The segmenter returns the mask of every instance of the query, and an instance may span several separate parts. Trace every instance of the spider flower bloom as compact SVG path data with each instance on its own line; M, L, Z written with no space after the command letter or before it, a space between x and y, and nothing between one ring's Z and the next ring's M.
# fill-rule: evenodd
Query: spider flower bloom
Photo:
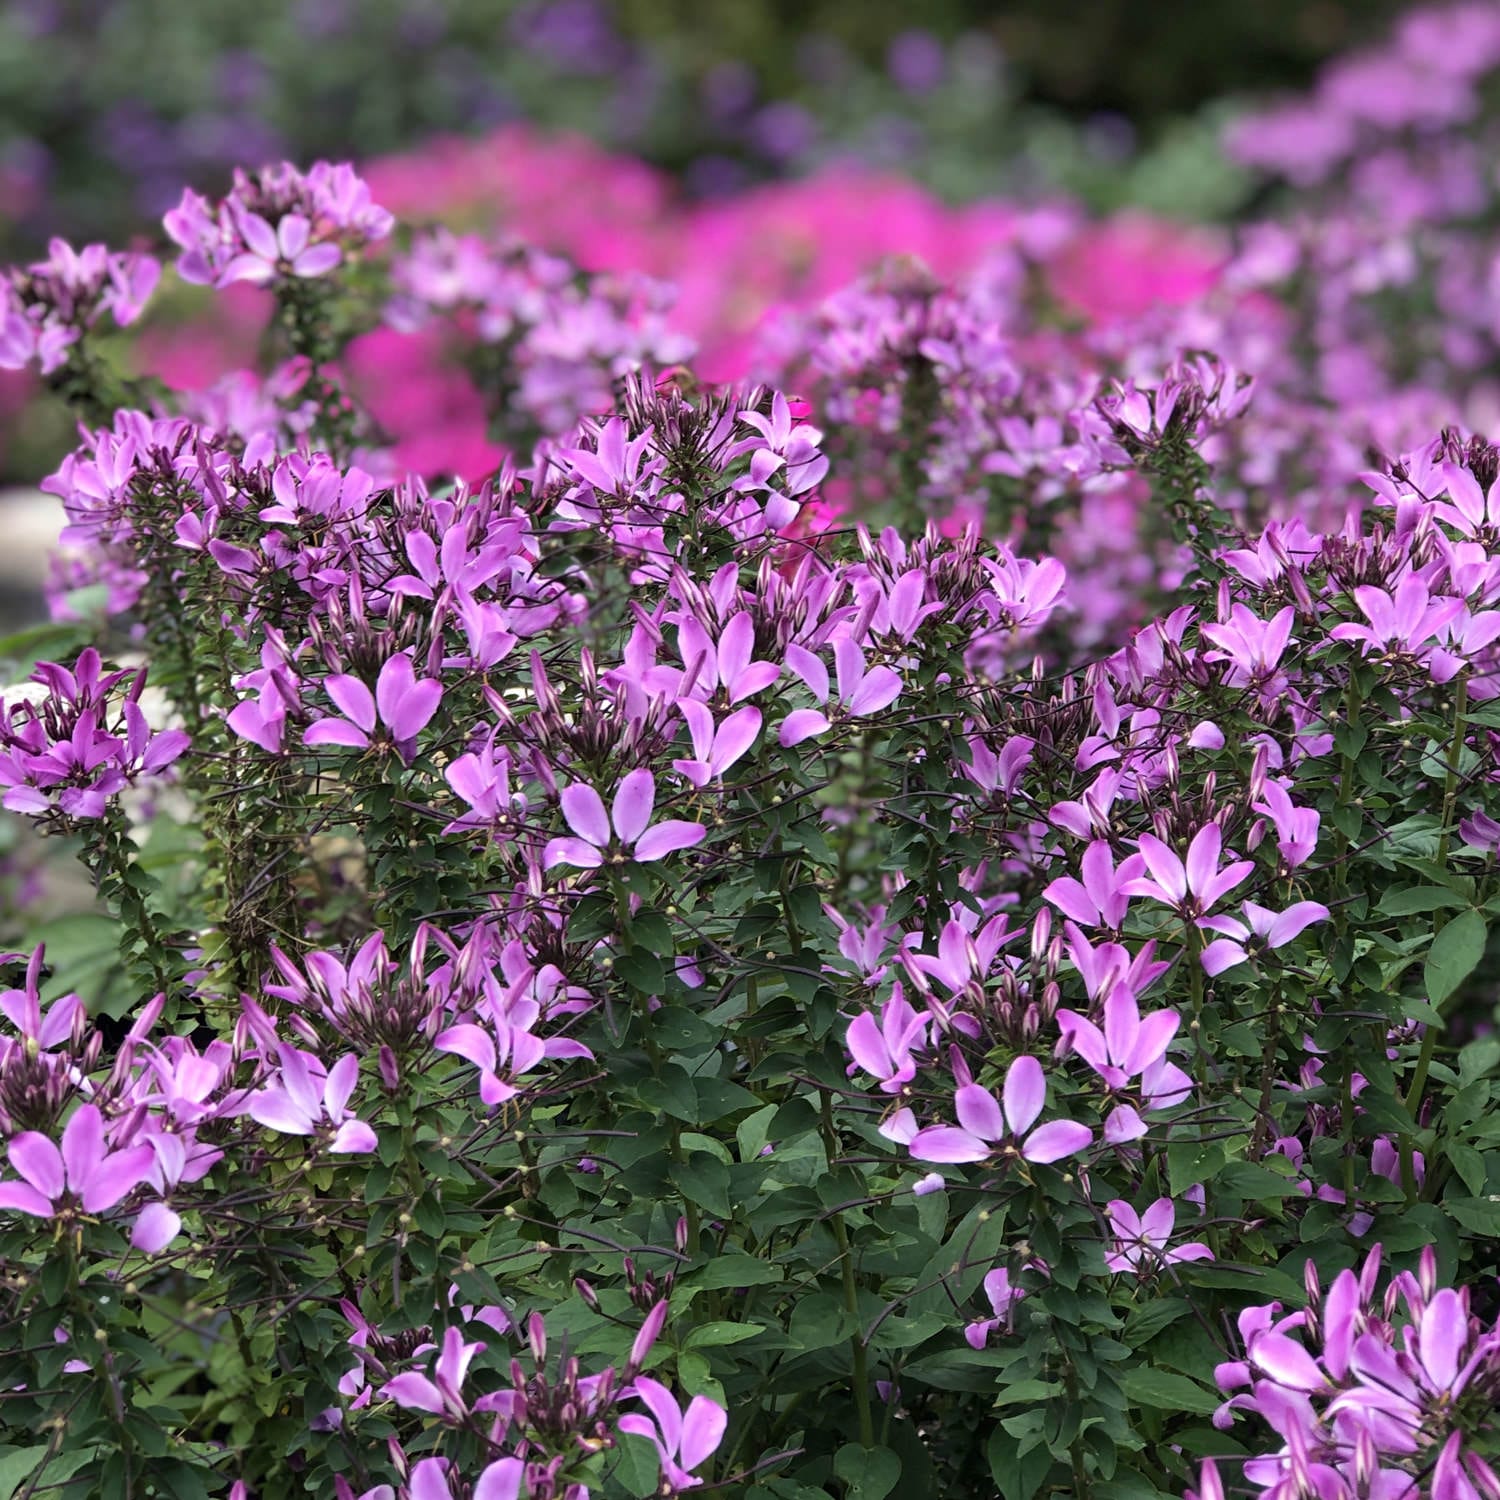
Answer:
M1167 1246L1175 1225L1175 1208L1170 1198L1160 1198L1140 1215L1124 1200L1113 1200L1106 1204L1106 1212L1114 1229L1116 1249L1105 1256L1107 1268L1116 1274L1128 1271L1140 1274L1160 1266L1214 1258L1211 1250L1203 1243L1193 1242L1169 1250Z
M917 1160L957 1164L984 1161L998 1153L1040 1164L1051 1163L1084 1150L1092 1141L1092 1133L1083 1125L1062 1119L1031 1129L1045 1104L1046 1084L1041 1065L1033 1056L1016 1057L1007 1072L1000 1102L980 1086L970 1083L957 1088L954 1103L960 1126L931 1126L919 1131L909 1144L910 1154Z
M1277 949L1291 942L1308 926L1328 919L1330 914L1327 906L1311 901L1299 902L1281 912L1275 912L1246 900L1242 905L1245 921L1225 916L1203 918L1199 926L1225 935L1208 944L1200 956L1203 967L1211 977L1248 960L1251 950L1259 948Z
M1122 883L1119 889L1130 895L1144 895L1159 901L1191 920L1201 916L1220 899L1242 882L1255 869L1252 860L1235 860L1222 870L1218 868L1222 845L1222 832L1217 822L1209 822L1192 839L1185 862L1166 844L1152 834L1142 834L1137 844L1149 874Z
M380 670L374 694L359 678L342 673L328 677L323 686L343 715L320 719L308 727L303 736L306 746L336 745L354 748L393 747L408 760L417 737L436 713L442 697L442 686L434 679L417 680L410 657L401 653L388 659ZM377 732L377 721L389 733L382 735Z
M664 1480L672 1491L698 1486L702 1481L688 1472L702 1463L720 1446L727 1424L727 1411L706 1396L694 1396L684 1412L666 1387L649 1377L639 1376L623 1394L632 1395L645 1404L652 1416L629 1412L618 1419L619 1430L649 1439L657 1448Z
M613 800L612 814L607 812L598 791L586 782L574 782L562 791L560 801L563 815L576 837L551 838L544 850L544 866L549 869L561 864L586 869L633 859L640 863L656 862L670 853L700 844L708 832L702 824L671 819L649 827L655 800L655 779L649 771L639 767L622 778Z
M0 1206L43 1218L54 1217L69 1199L91 1215L109 1210L148 1177L156 1155L148 1144L117 1151L107 1150L103 1118L97 1107L89 1103L76 1110L62 1133L61 1148L43 1134L27 1131L13 1137L8 1147L10 1164L25 1181L0 1183Z
M247 1111L257 1122L283 1134L302 1136L330 1134L328 1150L335 1153L360 1153L374 1151L379 1141L369 1125L354 1118L347 1105L358 1078L358 1057L349 1052L325 1072L317 1057L285 1045L279 1047L280 1079L251 1096Z

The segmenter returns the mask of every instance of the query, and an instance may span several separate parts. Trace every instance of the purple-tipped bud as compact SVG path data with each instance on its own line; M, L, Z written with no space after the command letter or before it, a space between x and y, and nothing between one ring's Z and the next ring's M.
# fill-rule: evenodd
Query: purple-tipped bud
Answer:
M591 1310L597 1312L599 1308L599 1301L596 1293L588 1281L580 1277L574 1279L574 1286L580 1297Z
M381 1044L378 1054L378 1070L383 1084L387 1091L394 1093L398 1091L400 1084L399 1066L394 1052L388 1044Z
M527 1335L534 1361L540 1366L545 1360L547 1344L546 1330L543 1318L539 1313L534 1312L527 1318Z
M669 1304L664 1300L658 1302L648 1314L632 1345L627 1368L632 1372L640 1369L666 1321Z

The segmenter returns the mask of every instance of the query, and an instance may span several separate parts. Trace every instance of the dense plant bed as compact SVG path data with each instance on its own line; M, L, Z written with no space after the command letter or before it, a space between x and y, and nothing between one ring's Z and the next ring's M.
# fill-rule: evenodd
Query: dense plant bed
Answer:
M148 258L64 247L9 282L3 352L46 373L83 422L80 446L48 483L70 516L54 624L5 648L35 668L0 715L5 807L79 855L94 878L112 952L86 966L31 926L1 1000L0 1475L15 1494L444 1497L987 1495L1496 1497L1500 1179L1489 921L1498 900L1496 449L1451 429L1407 453L1304 503L1261 445L1311 424L1274 383L1269 413L1246 376L1160 322L1080 328L1035 288L1023 249L954 286L899 265L786 327L780 360L796 387L700 385L640 304L535 252L442 236L401 237L351 168L246 173L223 201L188 196L166 222L184 279L269 292L268 369L174 401L99 356L96 321L134 319L157 277ZM350 343L383 316L393 337L452 337L512 458L474 482L425 480L404 467L348 383ZM565 352L536 333L576 318L615 333ZM1231 333L1261 305L1228 288L1220 311ZM583 415L570 427L538 416L549 393Z

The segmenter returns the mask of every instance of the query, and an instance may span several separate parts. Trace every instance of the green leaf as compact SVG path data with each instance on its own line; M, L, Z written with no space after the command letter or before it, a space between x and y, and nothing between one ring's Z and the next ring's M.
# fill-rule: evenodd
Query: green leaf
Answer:
M1461 1085L1466 1085L1495 1071L1500 1065L1500 1039L1491 1035L1477 1039L1465 1046L1459 1054L1459 1077Z
M730 1250L717 1255L707 1264L683 1277L681 1283L698 1290L709 1290L727 1287L744 1287L773 1283L784 1279L781 1269L740 1251Z
M1159 1298L1138 1306L1131 1312L1127 1320L1124 1337L1135 1348L1145 1343L1169 1325L1192 1311L1191 1304L1184 1298Z
M1453 891L1431 885L1420 885L1399 888L1386 893L1379 902L1377 910L1384 915L1407 915L1445 909L1459 909L1468 904Z
M8 1448L0 1452L0 1500L9 1500L26 1480L31 1478L50 1450L49 1445L44 1444L22 1449Z
M726 1220L732 1216L729 1194L729 1169L722 1161L706 1152L691 1152L688 1162L672 1164L671 1177L686 1201L702 1209L715 1219Z
M1136 1404L1166 1410L1211 1413L1222 1403L1219 1393L1211 1392L1184 1376L1148 1366L1139 1366L1121 1373L1120 1382L1128 1398Z
M701 1324L694 1328L687 1338L684 1347L689 1350L693 1349L731 1345L754 1338L764 1331L764 1325L751 1323L746 1324L718 1321Z
M1472 1197L1468 1198L1444 1198L1441 1208L1464 1228L1474 1234L1500 1239L1500 1200L1489 1197Z
M1020 1441L998 1425L992 1431L987 1445L986 1454L992 1476L1005 1500L1032 1500L1052 1467L1052 1455L1042 1446L1032 1446L1023 1454L1020 1450Z
M650 995L660 994L666 983L665 968L660 958L644 948L631 948L615 959L614 971L637 991Z
M650 1015L648 1024L650 1037L667 1052L694 1053L705 1051L721 1039L722 1032L706 1023L697 1015L686 1007L664 1006Z
M896 1453L885 1447L866 1448L851 1442L840 1448L834 1458L834 1472L845 1482L847 1500L883 1500L894 1488L901 1476L901 1461Z
M1462 1142L1449 1140L1444 1145L1444 1153L1472 1195L1478 1198L1484 1195L1488 1175L1483 1156L1474 1147Z
M1439 1006L1454 993L1479 963L1484 954L1487 932L1485 920L1478 911L1470 909L1457 916L1438 933L1431 946L1424 968L1424 979L1430 1000Z

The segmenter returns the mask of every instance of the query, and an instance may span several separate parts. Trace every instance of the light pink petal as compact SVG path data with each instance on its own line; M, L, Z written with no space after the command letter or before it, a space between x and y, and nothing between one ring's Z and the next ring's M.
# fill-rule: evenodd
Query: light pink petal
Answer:
M600 850L592 844L576 838L560 837L549 840L543 852L544 867L549 870L560 864L567 865L582 869L597 868L603 864L603 856Z
M1188 887L1186 874L1182 863L1174 851L1153 834L1142 834L1139 840L1139 850L1153 879L1166 893L1172 903L1181 902L1186 896Z
M375 1151L378 1146L378 1139L372 1128L367 1124L358 1120L346 1120L338 1129L329 1147L330 1153L347 1154L367 1154Z
M1249 1351L1252 1364L1277 1383L1295 1390L1309 1392L1321 1389L1326 1383L1326 1378L1306 1349L1285 1335L1267 1331L1252 1341Z
M849 713L856 715L869 715L884 709L899 696L902 686L901 678L893 669L885 666L876 666L869 671L848 701Z
M59 1199L65 1191L66 1175L63 1156L51 1140L38 1132L24 1132L14 1136L8 1147L10 1165L40 1193L53 1200Z
M661 1434L666 1451L674 1456L678 1453L682 1431L682 1415L675 1399L664 1385L649 1377L641 1376L633 1383L632 1391L649 1409Z
M259 1123L280 1133L302 1136L312 1133L314 1122L302 1108L295 1104L285 1089L273 1086L253 1096L248 1107L248 1114Z
M800 646L793 644L787 646L785 654L787 665L804 683L820 703L826 703L830 689L829 675L826 664L820 656Z
M417 1372L409 1372L395 1377L379 1391L380 1398L394 1401L403 1408L423 1410L433 1414L442 1415L446 1410L442 1394L429 1378Z
M474 1487L472 1500L519 1500L520 1488L524 1474L524 1465L521 1459L508 1456L490 1464L481 1473Z
M64 1163L68 1185L75 1194L79 1194L105 1157L105 1141L102 1115L96 1106L89 1104L78 1109L70 1119L62 1135L61 1154Z
M872 1076L881 1079L887 1078L892 1070L892 1062L879 1029L873 1017L867 1012L861 1012L850 1024L845 1037L845 1046L850 1056L858 1067Z
M435 1050L458 1055L485 1070L493 1072L496 1066L497 1058L493 1039L488 1031L474 1023L460 1023L441 1032L432 1042Z
M636 843L633 856L637 862L650 863L670 853L696 846L706 837L707 830L702 824L680 820L667 820L649 829Z
M561 792L560 804L565 819L574 833L600 850L609 845L611 838L609 818L602 800L594 787L584 782L574 782Z
M714 742L712 762L716 770L722 771L736 763L750 748L760 731L762 723L761 711L752 706L746 706L729 715L718 728Z
M155 1161L155 1153L150 1145L141 1145L107 1155L93 1169L91 1174L82 1186L81 1198L84 1209L90 1213L106 1212L148 1178Z
M158 1201L147 1205L136 1218L131 1234L131 1246L147 1253L156 1253L162 1250L174 1239L181 1229L181 1217L165 1203Z
M1459 1367L1459 1357L1468 1340L1468 1317L1461 1296L1451 1288L1444 1288L1437 1291L1422 1313L1418 1337L1421 1359L1435 1390L1441 1392L1450 1391Z
M1171 1237L1175 1224L1175 1208L1170 1198L1162 1198L1157 1200L1145 1210L1140 1219L1141 1234L1156 1244L1162 1244Z
M828 718L816 709L797 709L788 714L781 724L778 739L782 747L790 748L813 736L823 733L830 727Z
M936 1126L919 1131L909 1144L910 1155L917 1160L944 1163L968 1163L982 1161L992 1153L990 1145L958 1127Z
M628 773L620 782L613 801L613 821L615 830L623 844L630 845L636 842L649 825L654 807L655 793L654 778L649 770L638 768Z
M1147 1126L1137 1111L1131 1105L1121 1104L1114 1109L1106 1119L1103 1132L1106 1143L1112 1145L1122 1145L1141 1138L1147 1133Z
M1267 940L1272 948L1278 948L1291 941L1311 924L1329 919L1330 914L1328 908L1320 903L1309 901L1296 903L1278 914L1271 925Z
M1040 1126L1028 1136L1022 1148L1022 1155L1029 1161L1041 1164L1047 1164L1086 1149L1092 1143L1092 1134L1087 1127L1070 1121L1058 1120Z
M1042 1067L1035 1057L1027 1055L1015 1058L1007 1072L1003 1089L1004 1116L1012 1133L1018 1136L1024 1135L1040 1114L1045 1101L1046 1085Z
M1247 955L1240 943L1223 937L1211 943L1202 951L1201 958L1202 966L1208 975L1215 976L1238 964L1246 961Z
M734 703L763 690L776 681L780 674L780 668L773 662L758 661L751 663L730 682L730 701Z
M955 1109L960 1125L970 1134L991 1142L998 1142L1005 1137L1005 1124L999 1104L989 1092L974 1083L959 1087L955 1095Z
M718 673L722 683L732 690L737 679L749 664L753 655L754 625L748 612L742 611L734 616L725 627L718 642Z
M337 745L353 748L367 748L370 742L368 735L356 726L341 718L325 718L310 725L304 733L303 742L306 746Z
M291 266L293 274L299 277L309 278L323 275L335 268L341 261L341 252L337 245L325 242L311 247L296 257Z
M1179 1028L1181 1019L1176 1011L1164 1009L1151 1013L1141 1021L1132 1046L1126 1056L1116 1059L1131 1074L1139 1074L1162 1057Z
M328 1072L324 1086L323 1100L329 1120L336 1123L343 1119L349 1098L358 1080L359 1065L357 1056L353 1053L348 1053L338 1060Z
M1202 898L1216 875L1222 843L1222 832L1217 822L1210 822L1197 832L1189 847L1186 863L1187 886Z
M727 1411L709 1398L700 1395L694 1397L684 1413L678 1457L678 1462L683 1469L692 1471L718 1448L727 1426Z
M42 1218L51 1218L54 1213L53 1201L25 1182L0 1182L0 1209L9 1209Z
M328 694L343 716L368 733L373 732L376 722L376 700L364 682L349 674L337 674L327 678L324 685ZM408 673L411 664L407 660ZM406 661L405 657L396 659Z

